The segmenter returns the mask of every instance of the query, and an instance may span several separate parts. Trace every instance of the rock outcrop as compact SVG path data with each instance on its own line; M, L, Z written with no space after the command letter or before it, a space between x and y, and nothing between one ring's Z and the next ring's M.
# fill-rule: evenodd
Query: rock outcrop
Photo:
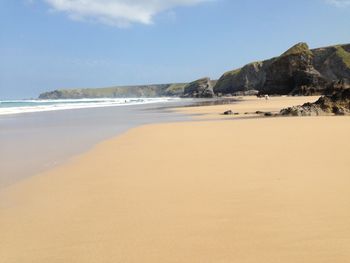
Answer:
M288 50L280 56L260 62L255 62L238 69L225 73L218 81L213 91L218 94L231 94L252 89L257 90L261 93L281 95L304 95L323 94L326 87L332 81L342 79L350 79L350 44L333 46L315 49L310 50L306 43L299 43Z
M327 82L313 66L312 62L313 60L313 54L306 43L299 43L290 49L279 57L275 59L267 69L266 74L266 81L261 89L261 93L272 94L292 94L294 95L298 94L309 95L319 92L318 89L324 90L325 86ZM311 94L304 94L309 93Z
M314 103L305 103L304 105L291 107L281 110L280 115L285 116L307 116L330 115L350 115L350 85L345 81L341 81L339 82L334 82L331 86L327 88L328 95L323 96Z
M202 98L211 98L215 96L213 89L213 85L211 80L208 78L203 78L198 80L197 80L188 84L184 87L184 93L183 97Z

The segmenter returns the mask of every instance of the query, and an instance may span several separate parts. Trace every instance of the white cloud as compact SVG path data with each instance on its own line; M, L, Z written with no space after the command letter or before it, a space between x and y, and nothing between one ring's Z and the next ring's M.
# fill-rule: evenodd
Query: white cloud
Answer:
M327 2L334 5L338 7L343 7L350 6L350 0L327 0Z
M188 6L195 5L208 0L43 0L51 6L52 10L66 13L71 19L78 20L99 22L104 24L122 27L127 26L133 23L151 24L155 15L170 9L181 6Z

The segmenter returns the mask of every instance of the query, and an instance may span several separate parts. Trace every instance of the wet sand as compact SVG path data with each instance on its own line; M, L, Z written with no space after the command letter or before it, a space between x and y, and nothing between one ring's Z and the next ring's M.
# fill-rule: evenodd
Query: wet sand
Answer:
M8 187L0 192L0 254L3 262L217 262L260 262L283 263L308 262L312 263L347 262L350 257L350 156L349 151L350 117L260 118L235 120L206 121L149 125L135 128L118 137L101 143L88 152L55 169L27 179ZM205 114L212 119L228 105L185 109L192 113ZM282 106L290 106L290 98L281 98L271 102L264 108L276 109ZM243 103L240 110L253 112L262 108L260 102L251 102L251 108Z
M129 129L141 125L155 123L183 121L190 119L183 114L175 113L171 114L157 108L164 107L187 105L194 102L187 100L180 100L182 101L129 106L96 108L19 114L17 115L0 116L0 157L1 163L0 184L0 188L4 187L25 178L50 169L64 163L74 156L85 152L98 143L102 141L116 136L125 132Z

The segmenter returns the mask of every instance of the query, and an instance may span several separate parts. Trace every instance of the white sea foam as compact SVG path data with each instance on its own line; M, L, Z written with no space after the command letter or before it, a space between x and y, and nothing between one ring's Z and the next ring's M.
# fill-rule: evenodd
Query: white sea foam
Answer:
M55 100L6 100L0 101L0 115L5 115L25 113L42 112L47 111L68 110L90 108L106 107L119 106L125 106L146 104L157 103L162 103L179 100L181 99L177 98L169 98L166 97L162 98L107 98L85 99L77 99Z

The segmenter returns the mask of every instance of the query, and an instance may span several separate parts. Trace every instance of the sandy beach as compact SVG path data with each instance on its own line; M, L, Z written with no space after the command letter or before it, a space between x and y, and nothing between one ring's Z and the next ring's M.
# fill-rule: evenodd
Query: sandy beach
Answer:
M268 101L252 98L230 105L182 108L177 110L183 113L196 114L195 121L139 126L116 138L102 142L91 150L54 169L23 180L0 191L0 261L6 263L133 262L174 262L203 263L220 262L261 263L285 263L306 262L310 263L349 262L350 258L350 139L350 117L316 117L238 118L247 112L264 111L277 111L282 108L318 99L315 97L275 97ZM219 115L229 109L241 113L238 117Z

